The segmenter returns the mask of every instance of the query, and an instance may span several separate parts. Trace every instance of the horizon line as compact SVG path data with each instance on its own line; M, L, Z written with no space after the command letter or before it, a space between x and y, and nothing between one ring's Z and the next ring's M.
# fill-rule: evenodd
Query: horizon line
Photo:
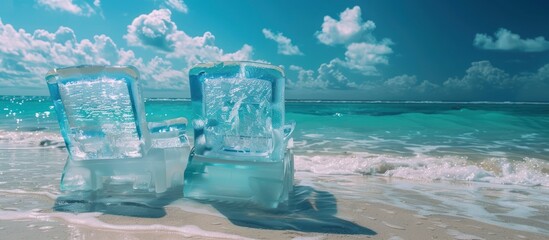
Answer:
M543 105L545 104L549 104L549 102L539 101L501 101L479 100L462 101L448 100L356 100L334 99L286 99L285 102L300 103L382 103L386 104L395 103L426 104L432 103L430 104L539 104ZM144 101L191 101L191 97L144 97ZM9 97L34 97L49 98L49 95L0 95L0 98Z

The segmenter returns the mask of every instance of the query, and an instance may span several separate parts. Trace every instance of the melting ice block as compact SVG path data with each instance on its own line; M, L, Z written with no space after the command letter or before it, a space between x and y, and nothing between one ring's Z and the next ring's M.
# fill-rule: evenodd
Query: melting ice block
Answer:
M212 200L246 201L267 208L276 208L287 200L293 188L293 152L287 147L294 125L284 125L284 73L280 68L267 64L248 62L220 62L197 65L190 70L189 75L194 116L194 147L189 158L189 163L185 172L184 196L197 199Z
M59 121L61 132L66 144L69 154L61 180L61 190L67 192L100 190L114 194L129 195L137 193L162 193L172 187L182 186L183 180L183 172L189 152L189 146L185 133L186 119L180 118L158 123L146 123L144 105L138 80L138 71L132 67L88 66L78 66L50 70L46 77L47 82Z

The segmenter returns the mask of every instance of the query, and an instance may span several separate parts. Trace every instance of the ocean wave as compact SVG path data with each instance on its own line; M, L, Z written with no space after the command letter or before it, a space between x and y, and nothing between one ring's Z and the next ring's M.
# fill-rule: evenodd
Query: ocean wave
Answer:
M304 100L296 99L290 99L285 102L294 103L337 103L350 104L354 103L369 104L404 104L402 103L411 104L484 104L491 105L489 104L499 105L503 104L516 105L530 105L528 104L537 105L549 105L549 102L538 102L516 101L420 101L398 100L326 100L318 99L320 100L308 99L302 99Z
M34 131L12 131L0 130L0 148L2 149L10 146L14 148L21 149L24 147L61 147L65 145L63 139L59 133L50 132L38 130Z
M354 174L393 177L418 181L461 181L484 182L498 184L549 187L549 162L534 158L525 158L521 161L512 161L505 158L487 158L481 161L470 161L466 157L454 156L447 156L437 157L421 154L409 157L383 154L376 154L361 152L336 155L331 154L315 155L299 155L295 157L295 165L296 171L300 171L331 175L338 174Z
M189 102L192 100L189 98L145 98L145 101L156 102Z

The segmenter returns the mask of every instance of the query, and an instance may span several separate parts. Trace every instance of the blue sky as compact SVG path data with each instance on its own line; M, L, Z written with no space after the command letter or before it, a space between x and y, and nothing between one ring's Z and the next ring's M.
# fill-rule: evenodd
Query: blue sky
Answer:
M135 65L140 71L145 95L153 97L189 97L187 69L200 62L226 60L243 60L262 61L283 67L287 75L286 98L382 100L516 101L549 101L549 12L549 2L540 0L522 1L443 1L437 0L403 1L392 0L360 1L343 0L337 1L296 1L144 0L140 1L124 0L111 1L89 0L1 0L0 5L0 95L44 95L48 93L43 78L49 68L88 64Z

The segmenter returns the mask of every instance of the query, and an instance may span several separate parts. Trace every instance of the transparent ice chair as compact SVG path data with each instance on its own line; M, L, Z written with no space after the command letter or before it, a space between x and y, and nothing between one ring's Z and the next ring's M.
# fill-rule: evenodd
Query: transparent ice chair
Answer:
M117 195L159 194L183 184L183 174L190 149L185 131L187 123L185 118L172 119L162 122L146 123L144 104L141 94L138 71L134 67L114 66L89 66L89 65L55 69L48 71L46 78L51 97L57 114L61 132L69 154L62 176L60 186L61 192L99 192Z
M293 187L294 172L291 134L296 124L285 124L284 95L284 72L278 67L262 63L246 62L218 62L201 64L193 67L189 73L191 96L194 115L193 123L194 131L194 144L185 173L184 197L205 200L239 202L249 202L263 208L273 209L285 204Z

